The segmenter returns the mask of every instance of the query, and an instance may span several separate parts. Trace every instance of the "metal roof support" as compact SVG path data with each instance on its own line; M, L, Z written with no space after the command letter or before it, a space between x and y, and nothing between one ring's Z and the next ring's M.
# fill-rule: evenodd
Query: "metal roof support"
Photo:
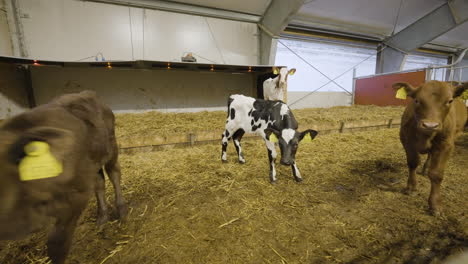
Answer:
M120 5L125 6L148 9L172 12L191 15L203 16L224 19L245 22L256 23L260 21L260 16L256 15L220 9L213 8L194 5L175 2L159 0L80 0L83 1L94 2L106 4Z
M465 54L467 50L463 50L465 51L458 53L454 55L449 58L449 64L452 64L452 67L447 71L446 76L446 80L452 81L468 81L467 77L463 78L462 79L463 71L468 72L468 59L462 59L465 58Z
M286 1L282 0L272 0L261 20L259 26L261 31L259 40L260 64L265 65L273 65L275 61L275 58L277 43L276 39L286 27L293 17L304 3L306 0L290 0Z
M376 73L384 73L390 71L394 71L401 68L407 53L411 52L461 24L468 21L468 1L464 0L448 0L448 1L415 22L384 41L385 45L389 46L378 54L377 60Z
M21 19L21 13L19 7L19 0L10 0L5 2L5 7L7 15L7 19L9 27L10 34L13 51L14 56L24 57L28 57L28 53L25 42L23 27Z
M407 54L401 51L389 46L379 46L378 49L376 61L376 74L401 71L403 70L403 67L406 60Z

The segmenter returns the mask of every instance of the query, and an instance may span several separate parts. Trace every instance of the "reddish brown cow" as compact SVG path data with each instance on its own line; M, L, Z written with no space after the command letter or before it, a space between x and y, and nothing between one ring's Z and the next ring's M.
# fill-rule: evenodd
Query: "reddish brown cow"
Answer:
M440 187L447 161L454 147L454 142L457 136L461 134L467 119L467 115L466 108L462 101L455 98L462 94L468 87L468 83L454 87L450 83L446 83L437 81L430 81L418 87L414 87L407 83L394 83L393 88L398 89L402 87L413 100L408 104L402 117L400 133L400 139L405 150L409 169L409 175L406 192L410 193L416 190L416 170L420 163L420 154L429 154L425 166L428 166L428 175L431 181L431 190L429 198L429 208L433 214L440 214Z
M56 222L47 242L48 254L54 264L64 263L71 244L73 233L79 217L86 206L89 198L95 190L98 203L98 224L102 224L108 219L106 205L104 198L104 176L102 168L104 167L115 189L116 205L120 219L127 215L127 205L120 188L120 170L118 162L118 152L114 130L114 116L111 110L97 100L94 92L86 91L76 94L64 95L47 104L38 107L5 121L0 130L0 239L19 239L46 226L55 218ZM25 147L29 142L47 142L51 154L62 167L62 172L54 177L24 181L19 171L19 165L29 154Z

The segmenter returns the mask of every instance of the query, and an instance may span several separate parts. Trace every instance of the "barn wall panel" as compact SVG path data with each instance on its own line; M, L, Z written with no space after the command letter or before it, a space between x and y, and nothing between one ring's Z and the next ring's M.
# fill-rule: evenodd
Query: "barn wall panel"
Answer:
M406 82L416 86L425 82L425 71L414 71L416 72L400 73L376 76L367 78L357 79L355 85L355 104L362 105L376 105L380 106L399 105L406 105L409 100L410 99L404 100L394 98L396 93L392 86L395 82Z
M256 92L253 85L255 76L251 74L237 74L218 72L204 72L173 70L151 70L92 68L80 68L44 66L32 68L33 87L37 104L44 104L54 97L65 93L78 92L84 90L93 90L97 92L98 96L116 112L133 112L153 110L176 112L188 112L220 110L225 110L227 105L227 97L231 94L239 93L256 97Z
M25 77L25 72L21 69L16 66L16 65L0 63L0 119L5 119L12 116L20 113L29 108L28 100L27 99L26 86L28 82Z
M12 46L10 32L7 18L6 7L4 1L0 1L0 55L7 56L13 56L13 48Z
M351 97L348 93L342 92L317 92L310 94L310 92L288 92L288 103L292 109L299 109L310 108L323 107L346 106L351 106Z
M19 8L24 15L21 21L24 27L26 47L31 58L54 60L64 60L75 61L101 53L106 60L135 60L144 59L149 60L180 61L181 56L186 52L193 52L200 62L254 65L258 63L257 38L258 30L256 24L175 13L92 2L71 0L49 0L45 1L29 0L21 0Z

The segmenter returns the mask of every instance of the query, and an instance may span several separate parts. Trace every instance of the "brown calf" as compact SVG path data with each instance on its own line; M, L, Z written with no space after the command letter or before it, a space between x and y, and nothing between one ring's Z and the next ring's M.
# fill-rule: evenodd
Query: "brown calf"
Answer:
M429 154L424 167L428 167L428 175L431 181L431 190L429 198L429 208L433 214L440 214L440 186L443 179L444 170L448 159L454 147L454 142L457 136L461 134L467 119L467 115L466 108L462 101L455 98L461 95L468 87L468 83L454 87L451 84L437 81L430 81L418 87L414 87L407 83L395 83L392 87L396 89L404 88L407 95L414 99L407 106L402 117L400 133L400 139L406 153L409 170L409 175L406 192L410 193L416 190L416 170L420 163L420 154Z
M71 244L73 233L79 217L86 206L89 198L94 191L98 201L98 225L107 221L107 210L104 195L104 177L102 166L106 170L115 190L116 205L120 218L125 217L127 213L127 206L120 187L120 170L118 162L118 152L114 130L114 115L109 108L98 102L94 92L86 91L76 94L64 95L47 104L38 107L5 121L0 128L0 239L19 239L42 228L55 219L54 229L49 235L47 244L48 254L54 264L64 263ZM18 170L22 162L30 156L25 148L32 142L44 142L48 145L53 158L62 168L62 173L49 178L26 180ZM31 173L40 177L40 169L35 169Z

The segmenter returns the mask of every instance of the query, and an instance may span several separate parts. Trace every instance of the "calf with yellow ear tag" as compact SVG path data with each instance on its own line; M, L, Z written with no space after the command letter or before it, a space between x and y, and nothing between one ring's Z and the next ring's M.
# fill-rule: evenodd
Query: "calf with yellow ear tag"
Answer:
M287 100L287 85L288 77L296 72L295 68L290 69L289 71L287 67L272 67L272 72L276 75L274 78L270 78L266 79L263 83L263 95L264 99L269 100L280 100L286 102Z
M314 130L298 131L298 123L288 105L281 101L265 100L248 97L241 95L231 95L228 100L228 116L226 122L225 130L222 136L222 141L221 162L227 162L227 155L226 150L230 139L232 138L237 151L239 163L244 164L246 160L242 152L241 140L244 133L253 133L263 137L267 149L270 168L270 179L271 183L275 183L277 179L276 176L275 161L277 157L276 144L281 151L281 158L280 162L282 165L291 166L294 178L297 182L301 182L302 178L296 163L295 157L300 141L309 142L319 133Z

